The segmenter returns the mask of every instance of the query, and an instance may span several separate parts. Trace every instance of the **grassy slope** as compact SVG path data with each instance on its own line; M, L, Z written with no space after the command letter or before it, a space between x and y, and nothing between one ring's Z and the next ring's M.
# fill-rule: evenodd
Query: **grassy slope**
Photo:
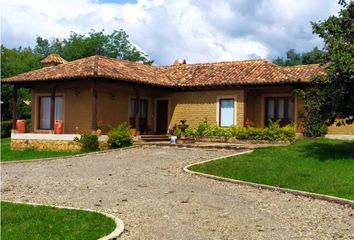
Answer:
M49 239L53 240L60 239L98 239L98 238L108 234L114 230L115 224L113 220L101 214L97 213L75 210L60 209L41 206L34 206L1 202L1 239L25 239L29 240L34 239L38 240L43 239Z
M1 139L1 161L8 161L23 160L36 159L43 158L56 157L72 155L78 154L79 153L67 152L63 152L43 151L39 151L31 149L26 150L22 151L12 151L10 147L10 138L5 138L7 139Z
M354 141L344 141L324 139L316 140L305 139L307 140L300 140L291 145L283 147L272 147L264 149L259 149L250 154L224 159L203 164L192 167L192 170L215 175L241 180L306 191L336 196L354 200Z

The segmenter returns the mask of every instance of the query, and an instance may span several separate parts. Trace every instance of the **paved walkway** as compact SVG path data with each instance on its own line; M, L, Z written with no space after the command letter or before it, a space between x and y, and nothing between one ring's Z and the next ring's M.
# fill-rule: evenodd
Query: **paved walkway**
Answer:
M225 239L354 239L354 223L353 210L336 204L275 192L213 180L185 173L182 169L186 164L229 154L236 151L195 149L183 149L164 147L142 147L138 148L82 157L42 162L21 163L1 165L2 183L1 190L3 199L89 208L109 212L123 220L126 227L121 239Z

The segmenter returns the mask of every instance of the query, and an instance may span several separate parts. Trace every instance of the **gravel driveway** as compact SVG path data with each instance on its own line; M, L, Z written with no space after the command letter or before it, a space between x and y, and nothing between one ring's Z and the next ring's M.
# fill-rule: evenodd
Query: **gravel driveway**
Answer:
M230 151L193 149L182 149L154 147L142 147L138 148L101 154L50 161L9 164L1 165L2 182L1 190L3 199L97 209L118 216L125 224L125 232L121 235L121 239L234 239L354 239L354 210L336 204L275 192L213 180L185 173L182 169L187 164L234 153Z

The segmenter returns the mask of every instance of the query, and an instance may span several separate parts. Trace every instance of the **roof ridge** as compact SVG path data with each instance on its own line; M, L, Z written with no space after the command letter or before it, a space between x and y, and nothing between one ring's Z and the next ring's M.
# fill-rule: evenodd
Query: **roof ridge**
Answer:
M159 68L168 68L173 67L190 66L198 66L211 65L228 64L238 63L249 62L265 62L269 63L269 61L265 59L251 59L247 60L243 60L225 61L216 62L198 63L192 63L182 64L172 65L156 66Z
M123 59L110 57L102 55L94 55L96 58L96 56L100 58L104 58L110 60L120 62L124 62L130 64L137 64L150 67L157 68L156 66L152 65L148 65L143 63L130 61L129 60L125 60Z

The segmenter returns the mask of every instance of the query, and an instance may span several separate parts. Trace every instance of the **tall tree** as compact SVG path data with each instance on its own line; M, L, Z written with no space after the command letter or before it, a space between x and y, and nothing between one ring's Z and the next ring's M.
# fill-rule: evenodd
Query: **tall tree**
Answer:
M34 50L37 54L43 58L50 53L57 53L65 59L69 61L94 55L101 55L136 62L141 62L145 64L151 64L153 63L146 54L139 50L131 42L127 33L122 30L116 30L109 34L105 34L104 30L97 32L93 30L87 34L78 34L73 31L67 39L61 39L57 38L51 41L37 36L37 45Z
M36 54L35 54L31 48L25 48L9 49L1 45L1 78L3 78L19 74L25 72L41 68L40 57ZM1 119L6 120L11 118L12 100L12 86L6 85L1 84ZM28 89L21 88L18 93L19 114L18 118L29 118L30 114L30 107L24 103L24 100L31 100L31 94L29 89Z
M354 2L352 1L348 4L341 2L343 7L338 16L331 16L324 21L316 22L312 22L313 32L323 39L325 43L325 49L322 62L327 68L327 74L322 76L315 77L312 81L310 87L302 93L305 99L305 106L308 116L305 124L310 130L313 125L316 130L323 124L328 125L333 124L336 120L341 119L337 124L352 124L354 121L354 34Z

